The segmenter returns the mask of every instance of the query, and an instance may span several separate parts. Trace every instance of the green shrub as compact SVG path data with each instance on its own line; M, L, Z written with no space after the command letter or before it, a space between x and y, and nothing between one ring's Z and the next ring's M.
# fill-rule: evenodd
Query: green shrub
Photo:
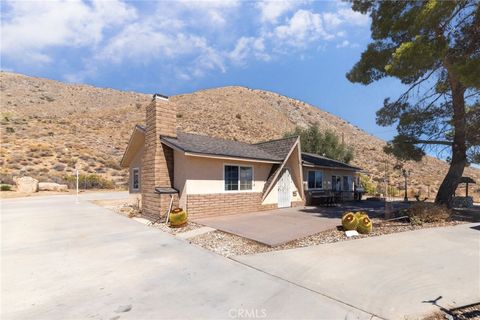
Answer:
M12 187L11 185L7 184L1 184L0 187L0 191L11 191Z
M89 189L113 189L115 184L111 181L99 175L95 174L79 174L79 188L84 189L84 188ZM65 175L64 178L65 183L72 189L76 188L76 175Z
M376 185L368 176L360 174L360 179L361 183L364 188L366 194L374 195L376 192L377 187Z
M407 211L408 216L411 224L414 225L421 225L425 223L429 223L442 222L449 220L452 211L445 206L438 205L433 203L425 202L419 202L412 205Z
M395 197L399 195L400 192L399 189L393 186L388 186L388 195L391 196Z

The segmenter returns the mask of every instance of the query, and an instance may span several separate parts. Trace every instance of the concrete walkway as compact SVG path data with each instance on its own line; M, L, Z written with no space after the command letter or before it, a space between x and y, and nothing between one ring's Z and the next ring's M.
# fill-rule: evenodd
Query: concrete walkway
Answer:
M35 197L0 201L1 213L1 319L206 319L244 318L253 314L258 318L289 319L370 319L371 315L338 301L330 299L318 293L215 254L140 223L90 203L88 199L117 199L127 194L83 194L78 205L72 196Z
M388 319L416 319L427 313L440 310L431 302L439 297L437 304L448 309L480 302L480 227L479 223L460 225L453 227L427 229L311 247L235 257L236 260L289 281Z

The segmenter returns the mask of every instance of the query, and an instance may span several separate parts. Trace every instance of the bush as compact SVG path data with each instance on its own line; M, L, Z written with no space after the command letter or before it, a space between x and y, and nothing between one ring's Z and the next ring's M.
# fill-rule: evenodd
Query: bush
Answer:
M0 175L0 184L4 184L13 185L14 183L13 177L12 174L7 173L3 172L1 172Z
M374 195L376 192L377 187L376 185L368 176L360 174L360 181L363 187L366 194Z
M58 171L62 171L64 170L66 166L63 164L59 163L53 166L54 171L55 170Z
M99 175L95 174L79 174L79 188L96 189L113 189L115 184L111 181ZM68 175L64 177L64 181L68 186L68 187L72 189L76 188L76 175Z
M11 185L7 184L1 184L0 187L0 191L11 191L12 187Z
M451 210L444 206L438 205L433 203L423 202L419 202L412 205L412 207L407 210L411 225L421 225L424 223L429 223L442 222L446 221L450 218L451 214Z

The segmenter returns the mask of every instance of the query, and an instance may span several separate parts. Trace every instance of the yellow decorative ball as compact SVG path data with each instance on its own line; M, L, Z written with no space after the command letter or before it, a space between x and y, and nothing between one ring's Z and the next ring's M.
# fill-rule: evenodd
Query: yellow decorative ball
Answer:
M354 230L356 229L358 224L358 220L354 213L350 212L348 212L342 216L342 224L343 228L345 231L350 230Z
M187 222L188 216L187 212L185 211L181 208L176 208L170 212L169 218L170 226L177 227L184 225Z
M357 231L362 234L367 234L371 232L373 228L373 226L372 222L369 218L368 216L363 216L362 218L358 220Z

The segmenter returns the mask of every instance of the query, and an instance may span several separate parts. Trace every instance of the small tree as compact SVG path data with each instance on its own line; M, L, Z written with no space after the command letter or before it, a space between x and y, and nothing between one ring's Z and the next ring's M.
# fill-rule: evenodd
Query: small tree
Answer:
M314 125L307 128L302 128L297 126L294 130L285 134L285 137L296 136L300 137L302 151L305 152L322 155L329 158L347 163L349 163L353 158L354 153L351 147L340 141L339 137L331 130L327 130L323 132L319 131L318 125Z

